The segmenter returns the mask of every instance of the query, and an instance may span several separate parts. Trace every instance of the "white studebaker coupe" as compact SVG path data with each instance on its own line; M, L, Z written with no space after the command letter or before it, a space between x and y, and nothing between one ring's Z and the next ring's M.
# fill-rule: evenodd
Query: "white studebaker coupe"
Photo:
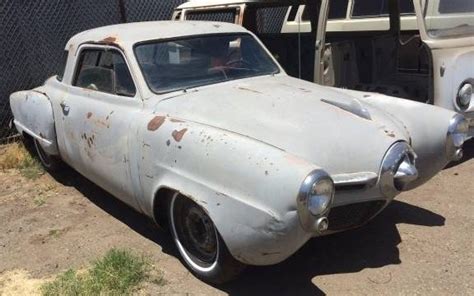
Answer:
M468 127L462 115L437 107L376 94L325 87L289 77L257 38L240 26L221 22L150 22L116 25L90 30L74 36L66 45L67 59L64 73L47 80L43 86L10 95L15 126L20 133L34 140L39 157L45 167L52 170L62 161L137 210L159 221L166 221L185 264L200 278L210 282L221 283L234 277L247 265L269 265L284 261L311 238L353 228L362 225L379 213L402 191L414 188L429 180L449 162L460 158Z

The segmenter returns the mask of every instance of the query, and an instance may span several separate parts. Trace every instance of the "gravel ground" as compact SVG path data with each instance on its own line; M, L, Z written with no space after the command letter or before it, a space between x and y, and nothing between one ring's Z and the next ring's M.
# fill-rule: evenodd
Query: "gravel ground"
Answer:
M61 175L45 175L34 181L23 178L18 171L0 172L0 295L29 295L35 292L41 283L70 268L84 269L91 260L100 257L112 247L130 248L151 258L157 269L163 272L167 285L161 286L146 283L138 293L144 295L168 294L225 295L310 295L327 294L448 295L474 295L474 261L473 256L474 208L474 140L467 144L467 152L462 163L446 169L425 185L415 190L401 195L383 212L366 226L357 230L312 240L293 256L279 265L266 267L251 267L236 281L221 287L210 286L198 280L181 264L168 234L75 172L67 170Z

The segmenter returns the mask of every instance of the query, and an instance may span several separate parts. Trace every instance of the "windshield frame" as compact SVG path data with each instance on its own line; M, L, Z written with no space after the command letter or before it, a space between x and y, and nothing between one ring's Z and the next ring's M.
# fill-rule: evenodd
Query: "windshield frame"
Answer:
M275 58L259 39L251 32L226 32L224 33L211 33L192 35L186 35L169 38L155 39L138 42L133 45L133 54L142 76L149 90L154 94L161 95L180 91L184 91L195 88L228 82L251 78L267 76L274 76L285 72L281 66ZM260 46L264 53L268 56L270 61L274 64L277 70L272 73L259 74L257 75L243 77L229 80L217 81L184 87L171 88L160 91L155 90L150 84L140 62L139 61L136 50L138 46L149 44L164 43L183 40L189 39L202 38L214 36L249 36Z

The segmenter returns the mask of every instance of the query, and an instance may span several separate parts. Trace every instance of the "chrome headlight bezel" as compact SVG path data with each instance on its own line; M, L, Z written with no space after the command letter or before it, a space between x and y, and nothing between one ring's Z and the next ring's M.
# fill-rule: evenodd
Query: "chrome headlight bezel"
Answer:
M469 131L469 123L465 117L460 114L456 114L450 121L447 134L446 147L446 154L449 161L456 161L460 160L463 156L463 152L462 148L465 141L467 140Z
M418 178L418 172L416 168L416 162L417 156L412 147L406 141L400 141L395 143L389 148L384 157L381 167L379 185L380 183L380 189L385 196L392 199L394 197L407 188L410 183Z
M335 187L334 182L327 172L320 170L314 170L306 177L301 186L297 199L297 206L300 222L304 230L311 232L319 232L324 231L327 226L327 221L325 225L320 223L322 218L328 217L327 216L334 199L335 191ZM324 192L318 192L318 188L321 188L324 187ZM318 206L322 207L316 211Z

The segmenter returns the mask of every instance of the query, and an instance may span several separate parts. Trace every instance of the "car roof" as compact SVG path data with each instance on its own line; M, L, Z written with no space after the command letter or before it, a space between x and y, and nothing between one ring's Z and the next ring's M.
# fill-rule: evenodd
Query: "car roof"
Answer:
M275 6L292 5L305 4L306 1L302 0L193 0L184 3L177 7L177 9L186 9L203 7L218 6L232 5L245 4L259 5L266 6Z
M122 47L128 47L140 42L146 41L198 35L230 33L244 33L249 32L244 28L234 24L219 22L197 21L153 21L151 22L143 22L119 24L102 27L97 28L82 32L72 37L66 45L66 50L76 47L84 43L90 43L113 44Z

